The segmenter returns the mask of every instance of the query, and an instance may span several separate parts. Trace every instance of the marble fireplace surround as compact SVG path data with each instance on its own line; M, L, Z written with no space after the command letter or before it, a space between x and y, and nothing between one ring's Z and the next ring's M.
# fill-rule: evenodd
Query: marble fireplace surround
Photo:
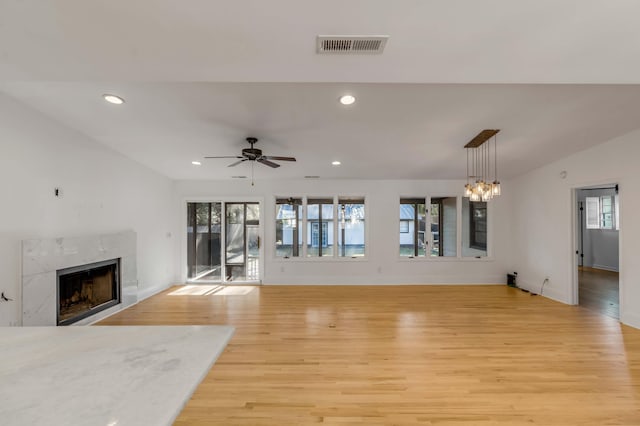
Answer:
M75 323L73 325L86 325L136 303L138 299L138 288L136 258L136 234L133 230L116 233L67 238L35 239L22 240L22 326L57 326L57 287L56 270L120 258L121 284L121 303Z

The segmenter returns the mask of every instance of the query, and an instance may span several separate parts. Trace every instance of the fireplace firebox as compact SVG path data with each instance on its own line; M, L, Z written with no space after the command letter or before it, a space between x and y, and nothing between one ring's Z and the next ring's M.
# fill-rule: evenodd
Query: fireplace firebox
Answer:
M57 296L58 301L57 320L57 325L68 325L81 320L120 303L120 258L63 269L57 271Z

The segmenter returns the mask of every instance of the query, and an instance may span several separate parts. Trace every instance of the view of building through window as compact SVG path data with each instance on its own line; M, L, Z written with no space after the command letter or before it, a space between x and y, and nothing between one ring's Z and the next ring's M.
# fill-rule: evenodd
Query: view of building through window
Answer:
M364 257L366 252L365 235L365 197L339 197L334 202L334 197L317 197L313 198L299 197L277 197L276 201L275 230L275 243L276 257L283 258L308 257L347 257L351 258Z
M426 256L427 243L425 239L426 223L426 203L424 198L402 198L400 201L400 236L399 240L400 250L400 256L405 257L422 257Z
M301 198L278 198L276 202L276 257L297 257L301 256L302 246L302 232L301 234L303 216L302 211L303 207Z
M457 257L457 197L438 197L436 198L431 198L430 224L431 236L431 244L430 255L433 257Z
M361 257L365 255L365 206L363 198L340 198L338 204L339 226L338 243L339 251L338 256L343 257Z

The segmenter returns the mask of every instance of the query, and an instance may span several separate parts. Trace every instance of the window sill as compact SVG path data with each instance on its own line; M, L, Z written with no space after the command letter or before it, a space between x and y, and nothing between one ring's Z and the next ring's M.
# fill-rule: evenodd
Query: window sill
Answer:
M402 257L398 258L398 262L432 262L436 263L441 262L494 262L496 258L487 256L478 258L474 257L414 257L416 258Z
M328 257L295 257L285 258L281 257L273 258L271 259L275 262L284 263L292 263L290 262L299 263L297 262L303 263L326 262L357 262L368 261L367 257Z

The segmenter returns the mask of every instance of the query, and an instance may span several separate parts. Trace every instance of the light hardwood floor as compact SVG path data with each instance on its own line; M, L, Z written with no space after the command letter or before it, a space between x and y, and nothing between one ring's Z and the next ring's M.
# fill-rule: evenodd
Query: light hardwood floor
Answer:
M245 295L169 296L172 288L101 322L108 325L229 324L237 327L235 336L187 404L175 425L288 425L329 424L400 425L640 425L640 330L620 325L618 321L580 307L569 306L503 286L263 286Z
M579 305L584 307L614 318L619 318L619 274L614 272L584 267L578 268L579 290Z

